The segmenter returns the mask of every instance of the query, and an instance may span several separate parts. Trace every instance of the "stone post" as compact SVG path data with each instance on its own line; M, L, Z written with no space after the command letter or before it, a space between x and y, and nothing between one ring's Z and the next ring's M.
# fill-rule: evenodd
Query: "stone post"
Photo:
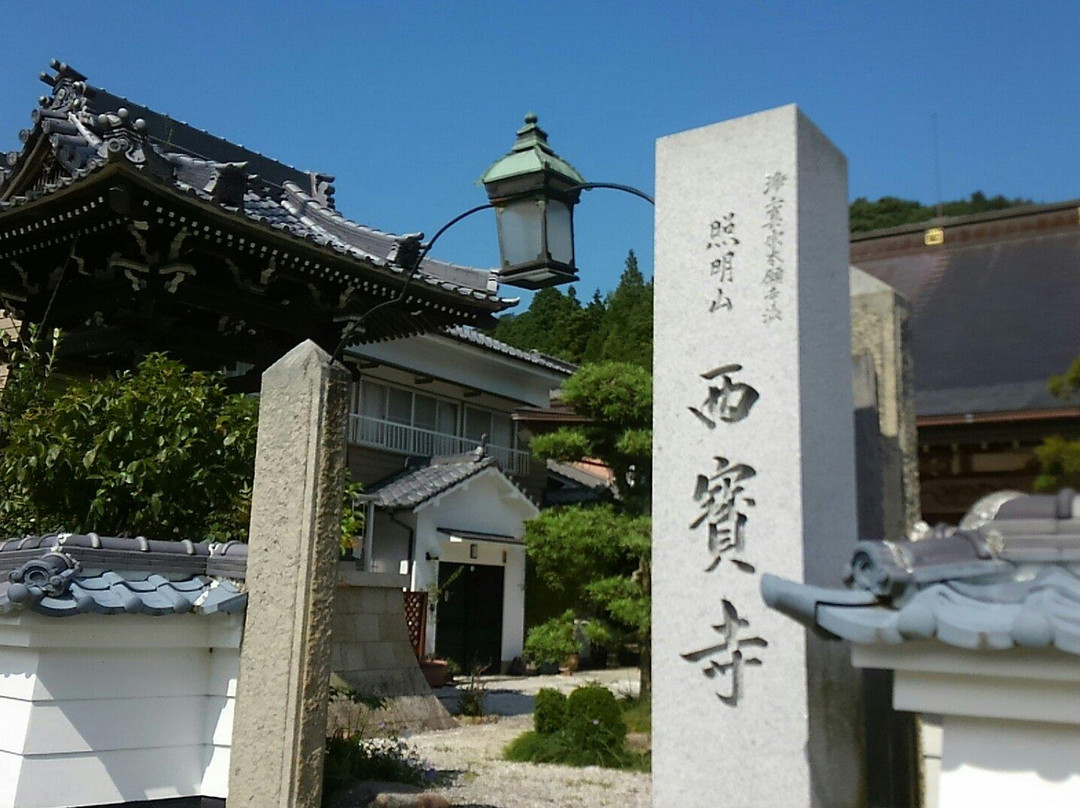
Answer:
M859 537L865 540L903 541L919 518L918 463L913 384L913 361L908 335L909 306L906 300L891 287L856 267L850 269L854 383ZM915 804L919 786L916 724L914 715L893 710L892 701L894 671L867 669L862 671L868 804L876 808L903 808Z
M876 397L880 432L881 490L884 531L880 536L865 535L860 538L899 541L907 536L920 518L917 440L914 395L913 360L909 337L910 305L894 288L853 266L850 270L851 288L852 349L855 357L870 357L877 383Z
M859 681L843 645L827 645L765 605L758 587L762 571L837 587L856 538L846 159L794 105L662 138L657 143L655 304L653 552L654 806L672 806L856 806L865 802Z
M311 341L303 342L263 373L246 583L249 595L241 652L228 801L231 808L317 808L320 804L329 689L331 632L345 466L348 373Z

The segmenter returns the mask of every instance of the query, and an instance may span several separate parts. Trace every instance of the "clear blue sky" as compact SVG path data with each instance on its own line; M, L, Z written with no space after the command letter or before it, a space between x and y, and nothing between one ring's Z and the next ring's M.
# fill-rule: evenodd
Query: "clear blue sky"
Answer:
M942 194L947 200L979 191L1051 201L1080 197L1076 135L1080 128L1080 2L811 3L807 2L504 2L209 3L189 2L16 3L5 8L0 53L0 151L18 148L17 134L46 87L35 78L54 55L87 74L92 83L304 169L336 174L338 207L350 218L393 232L433 231L457 213L485 200L475 181L491 161L507 151L524 113L535 109L555 148L590 180L626 183L652 191L654 140L661 135L796 101L848 156L851 197L892 195L935 201L931 115L938 115ZM577 209L577 235L582 296L614 287L628 248L635 248L647 273L652 267L651 209L636 198L594 190ZM478 216L447 234L435 254L483 268L497 264L493 219Z

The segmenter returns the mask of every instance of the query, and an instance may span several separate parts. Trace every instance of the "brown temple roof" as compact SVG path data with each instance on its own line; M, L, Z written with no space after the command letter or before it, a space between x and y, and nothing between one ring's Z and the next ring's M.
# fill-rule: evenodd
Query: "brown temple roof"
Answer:
M1046 205L1036 205L857 234L851 240L851 263L897 289L911 301L917 413L922 421L971 417L1000 419L1017 412L1072 413L1077 405L1054 397L1046 390L1049 377L1064 372L1080 350L1080 200Z

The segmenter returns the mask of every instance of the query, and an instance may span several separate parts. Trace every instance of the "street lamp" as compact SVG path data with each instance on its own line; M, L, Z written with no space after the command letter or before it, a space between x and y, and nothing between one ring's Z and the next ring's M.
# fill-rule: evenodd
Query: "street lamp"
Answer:
M538 126L536 115L529 112L510 152L491 165L480 179L495 210L501 262L497 275L501 283L528 289L538 289L578 280L574 258L573 207L578 202L584 179L574 167L557 155L548 143L546 132Z
M333 358L339 358L349 340L362 331L364 321L378 310L397 305L402 301L422 262L438 239L455 224L483 210L495 208L500 254L500 267L496 274L499 283L532 290L570 283L578 280L574 251L573 209L582 191L602 188L627 192L655 205L652 197L631 186L609 183L586 183L578 171L551 148L535 114L529 112L510 152L492 164L480 179L487 192L489 203L471 208L446 222L427 243L422 232L400 237L388 260L406 270L404 283L396 296L373 306L361 315L348 317Z

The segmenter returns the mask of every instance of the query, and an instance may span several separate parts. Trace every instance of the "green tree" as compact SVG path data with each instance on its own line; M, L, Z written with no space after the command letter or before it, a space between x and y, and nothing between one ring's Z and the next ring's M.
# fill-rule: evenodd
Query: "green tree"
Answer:
M527 310L519 315L500 318L493 333L495 338L524 350L535 350L570 361L579 361L587 334L578 321L584 312L573 287L565 294L555 287L550 287L537 292Z
M635 253L630 249L617 287L606 302L606 309L601 326L593 340L586 350L586 358L592 361L615 361L631 363L651 369L653 336L653 286L651 281L647 282L640 270Z
M612 470L620 496L617 505L575 506L548 509L526 525L526 549L540 579L554 591L565 593L575 610L550 620L532 630L554 636L576 615L589 619L587 631L591 639L608 647L630 641L640 646L642 693L651 692L651 668L650 503L652 380L649 372L635 363L605 362L583 366L564 384L563 399L577 413L589 419L584 425L563 428L532 439L532 451L542 457L570 462L588 458L599 459Z
M648 371L637 365L624 362L602 362L582 366L562 387L562 399L575 413L589 419L586 424L560 428L553 432L534 437L531 442L532 451L542 458L570 462L588 458L598 459L611 469L624 507L636 513L648 513L651 461L652 376Z
M887 196L874 201L861 197L854 200L850 206L850 228L852 232L860 232L930 221L939 215L937 206L928 206L916 201ZM987 197L982 191L976 191L967 199L955 200L942 203L940 215L951 217L969 215L1000 210L1018 206L1032 204L1032 200L1021 198L1007 198L1001 195Z
M0 533L7 536L61 530L147 536L162 539L220 540L247 539L258 408L254 400L228 393L217 375L191 372L160 354L150 354L134 369L108 378L60 385L54 377L56 334L46 341L34 332L27 343L9 336L3 340L3 359L10 371L0 402Z
M1064 487L1080 488L1080 440L1069 439L1059 435L1053 435L1046 438L1035 451L1041 466L1041 472L1035 482L1035 489L1041 491L1054 491ZM1063 374L1052 377L1048 384L1048 388L1053 395L1065 401L1074 401L1080 393L1080 358L1077 358Z

